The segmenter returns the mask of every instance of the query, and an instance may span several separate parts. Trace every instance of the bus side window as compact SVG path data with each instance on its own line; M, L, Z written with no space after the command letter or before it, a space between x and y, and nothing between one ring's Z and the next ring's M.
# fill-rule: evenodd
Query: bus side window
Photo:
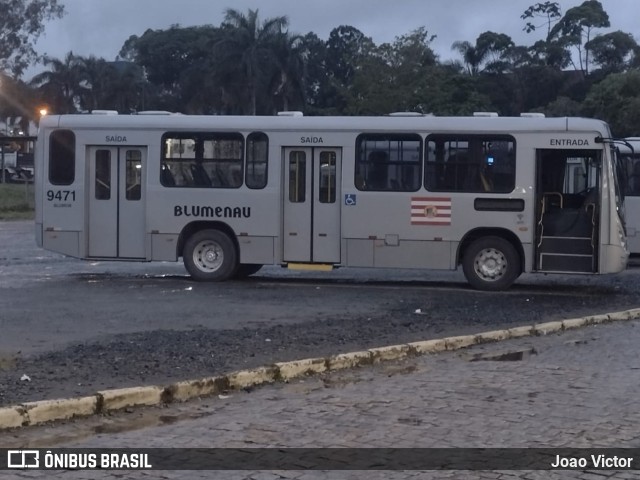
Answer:
M74 182L75 176L75 163L76 143L75 134L69 130L54 130L49 137L49 182L54 185L70 185Z
M627 194L633 196L640 196L640 159L635 161L631 175L629 177L629 189Z
M506 135L435 134L428 136L425 163L425 186L428 191L491 193L507 193L512 192L515 186L515 138Z
M226 132L167 132L162 136L163 146L163 155L160 176L161 184L167 187L239 188L243 183L244 139L240 133Z
M420 187L422 146L422 138L414 133L372 134L360 134L356 140L356 156L354 184L359 191L418 191Z
M253 189L260 189L265 187L267 183L268 174L268 138L266 134L262 132L252 132L247 136L246 147L246 175L245 182L247 187ZM234 170L234 175L241 174L242 172ZM235 183L242 184L241 178Z

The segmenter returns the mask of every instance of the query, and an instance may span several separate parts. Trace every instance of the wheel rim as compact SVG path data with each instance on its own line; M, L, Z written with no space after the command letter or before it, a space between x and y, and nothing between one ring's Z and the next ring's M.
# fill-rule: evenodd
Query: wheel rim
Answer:
M204 272L212 272L218 270L222 265L224 261L224 251L220 244L211 240L203 240L197 244L193 252L193 263L198 269Z
M507 271L508 262L504 254L500 251L494 248L487 248L480 251L476 256L474 262L474 269L477 276L483 280L491 282L501 279Z

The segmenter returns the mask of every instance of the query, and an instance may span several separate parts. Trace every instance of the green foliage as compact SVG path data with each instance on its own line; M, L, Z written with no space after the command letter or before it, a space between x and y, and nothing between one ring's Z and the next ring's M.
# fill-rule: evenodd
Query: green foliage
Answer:
M615 136L621 137L628 136L637 136L640 131L640 71L634 70L629 72L609 75L602 81L592 87L583 104L585 115L606 120L610 125Z
M248 114L271 115L281 110L302 110L308 115L381 115L400 110L443 115L467 115L475 111L495 111L502 115L515 115L529 111L541 111L551 115L592 115L611 122L618 134L640 134L638 98L635 88L634 69L640 67L640 48L631 35L618 31L594 37L597 29L609 26L609 17L598 0L588 0L562 14L558 1L535 3L520 16L526 22L525 31L534 32L544 28L547 34L531 46L518 45L506 34L486 30L472 42L463 38L452 45L460 59L443 64L430 46L435 37L423 27L396 37L393 42L377 45L371 38L353 26L341 25L331 31L326 42L313 33L302 35L289 33L287 16L260 19L258 10L225 10L224 21L218 26L173 27L163 30L148 30L140 36L132 36L123 44L118 62L69 54L63 59L45 59L47 70L33 79L31 92L24 84L2 80L11 89L13 104L0 105L0 114L16 117L34 110L38 99L47 99L53 114L98 109L113 109L125 113L138 110L167 110L191 114ZM598 68L590 73L589 65Z
M2 0L0 7L0 72L11 73L18 78L26 68L37 58L33 45L44 29L44 25L47 20L61 17L64 12L64 7L58 3L58 0Z
M632 35L621 31L615 31L613 32L598 36L590 41L584 46L592 52L592 59L595 64L600 66L602 70L608 73L622 72L639 47Z
M32 185L27 184L23 185L15 184L4 184L0 183L0 220L7 220L30 219L34 218L34 190Z
M77 110L76 106L79 102L82 94L86 88L82 86L83 77L82 66L82 58L74 55L73 52L69 52L63 60L46 57L43 63L50 68L50 69L35 76L32 80L32 85L37 86L40 90L42 97L46 98L51 109L57 113L75 113Z
M0 117L4 119L8 119L14 123L14 125L19 118L22 131L28 132L29 121L35 118L38 104L38 98L30 88L21 80L0 73L0 82L2 93L0 104Z
M147 30L141 37L131 36L125 43L120 52L120 57L133 63L144 69L148 83L139 85L142 97L139 103L139 109L153 109L175 111L186 113L213 113L221 108L218 91L213 81L216 59L212 54L215 45L221 38L220 29L212 26L188 27L183 28L175 25L166 30ZM136 78L133 83L141 83Z
M523 29L526 33L531 33L541 26L547 26L547 40L549 38L552 26L561 16L561 9L558 2L547 1L543 3L537 3L527 8L521 16L522 20L529 20ZM536 18L544 18L544 22L540 25L536 25L532 22Z
M547 106L542 109L542 113L545 113L546 116L552 117L575 116L582 116L583 107L580 103L566 96L558 96L555 100L551 101Z
M593 30L597 28L605 28L610 26L609 16L604 10L601 3L597 0L586 0L579 6L569 9L564 16L551 30L549 35L549 39L556 39L563 45L575 47L577 51L579 60L579 69L587 74L589 71L589 44L591 40Z

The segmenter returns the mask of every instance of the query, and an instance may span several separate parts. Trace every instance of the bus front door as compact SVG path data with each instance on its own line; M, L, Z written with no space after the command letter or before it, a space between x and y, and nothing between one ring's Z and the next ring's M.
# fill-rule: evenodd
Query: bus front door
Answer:
M598 273L600 233L602 167L601 150L589 150L538 149L536 157L537 180L536 197L536 251L535 270L542 272L569 273Z
M284 176L283 181L284 187L283 258L284 262L299 262L333 264L340 263L341 227L340 187L341 183L341 150L337 148L293 148L283 148Z
M143 181L147 154L145 147L124 147L90 146L88 150L89 160L88 201L88 256L98 258L114 258L145 259L145 235L144 185Z

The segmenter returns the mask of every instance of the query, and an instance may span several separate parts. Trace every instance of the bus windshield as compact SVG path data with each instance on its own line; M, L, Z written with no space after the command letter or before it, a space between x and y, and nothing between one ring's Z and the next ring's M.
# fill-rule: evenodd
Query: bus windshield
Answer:
M627 175L626 166L623 159L618 154L618 150L612 147L611 152L613 161L612 164L614 169L614 173L613 177L615 192L616 209L621 220L624 228L625 224L625 213L624 206L625 188L621 187L627 185Z

